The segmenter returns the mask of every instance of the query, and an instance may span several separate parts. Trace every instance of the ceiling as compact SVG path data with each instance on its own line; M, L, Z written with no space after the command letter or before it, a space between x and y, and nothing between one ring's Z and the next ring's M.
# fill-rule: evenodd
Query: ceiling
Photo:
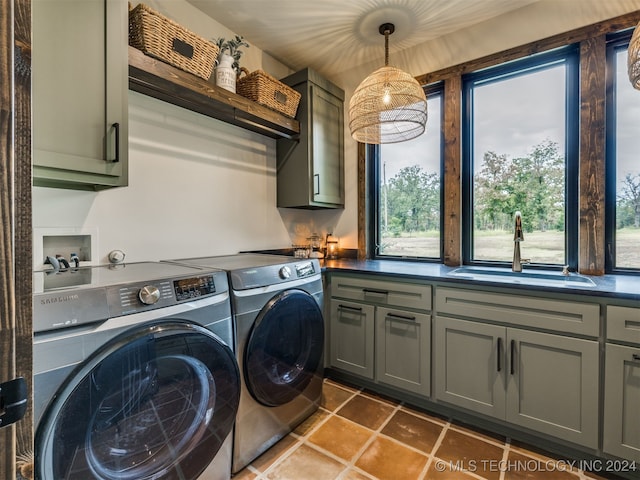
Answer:
M192 4L223 25L294 70L311 67L330 76L358 65L378 61L382 65L384 61L384 38L378 31L379 25L389 22L394 23L396 30L390 37L390 52L399 51L487 20L532 3L538 0L281 0L187 0Z

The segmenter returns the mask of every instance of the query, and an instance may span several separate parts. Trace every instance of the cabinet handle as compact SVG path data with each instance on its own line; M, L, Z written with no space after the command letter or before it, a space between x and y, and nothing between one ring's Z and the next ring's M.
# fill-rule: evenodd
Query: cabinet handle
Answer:
M362 312L362 308L360 307L354 307L340 304L339 306L338 304L338 309L347 310L353 311Z
M406 321L415 322L416 318L415 316L402 315L393 313L387 313L385 318L388 318L402 320Z
M388 295L390 293L387 291L374 289L370 289L364 288L362 289L363 293L368 294Z
M511 340L510 345L510 374L513 375L515 374L515 340Z
M119 161L120 143L120 124L117 122L112 124L113 130L114 128L115 138L115 156L113 160L110 160L114 163L118 163Z
M502 348L502 338L498 336L497 343L497 372L501 372L501 367L502 361L501 357L503 355L501 354Z
M320 193L320 183L319 174L314 174L314 195L319 195Z
M633 354L632 356L632 360L635 361L640 361L640 354Z

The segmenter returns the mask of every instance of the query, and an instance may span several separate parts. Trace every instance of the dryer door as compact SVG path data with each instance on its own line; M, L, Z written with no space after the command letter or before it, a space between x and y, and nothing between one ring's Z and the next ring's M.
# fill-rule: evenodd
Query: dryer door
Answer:
M36 434L36 477L42 480L77 479L127 480L160 479L196 479L212 460L231 431L239 402L239 372L233 353L217 336L202 327L180 322L168 321L136 327L123 333L97 351L78 367L60 388L45 412Z
M256 400L266 406L277 406L285 404L301 394L318 370L322 359L324 338L324 324L321 310L313 296L303 290L291 289L279 293L266 304L258 315L249 336L244 353L244 377L249 391Z

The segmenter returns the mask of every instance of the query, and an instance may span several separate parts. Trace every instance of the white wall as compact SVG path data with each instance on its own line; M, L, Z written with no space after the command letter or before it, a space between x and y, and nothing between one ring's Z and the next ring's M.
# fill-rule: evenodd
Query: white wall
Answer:
M302 241L312 233L334 232L346 248L357 248L357 179L356 144L345 131L345 159L346 205L344 210L312 211L275 208L275 141L270 139L135 93L130 92L130 186L96 193L40 188L34 188L34 227L61 227L98 230L98 261L104 263L109 251L116 248L125 251L128 261L134 261L229 253L246 250L284 247ZM524 8L464 30L391 55L391 62L416 76L639 9L640 0L541 0ZM182 0L153 0L146 3L206 38L229 37L234 34ZM243 57L243 63L250 71L260 67L276 76L287 75L287 68L251 45ZM381 63L357 67L332 80L346 90L345 116L352 91L364 77L382 64L383 54L381 50Z

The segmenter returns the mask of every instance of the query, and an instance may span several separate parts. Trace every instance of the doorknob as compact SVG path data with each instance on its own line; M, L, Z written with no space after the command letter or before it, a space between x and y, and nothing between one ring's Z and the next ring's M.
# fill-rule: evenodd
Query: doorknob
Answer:
M27 386L24 378L19 377L8 382L0 383L0 428L14 423L22 419L27 409L28 399Z

